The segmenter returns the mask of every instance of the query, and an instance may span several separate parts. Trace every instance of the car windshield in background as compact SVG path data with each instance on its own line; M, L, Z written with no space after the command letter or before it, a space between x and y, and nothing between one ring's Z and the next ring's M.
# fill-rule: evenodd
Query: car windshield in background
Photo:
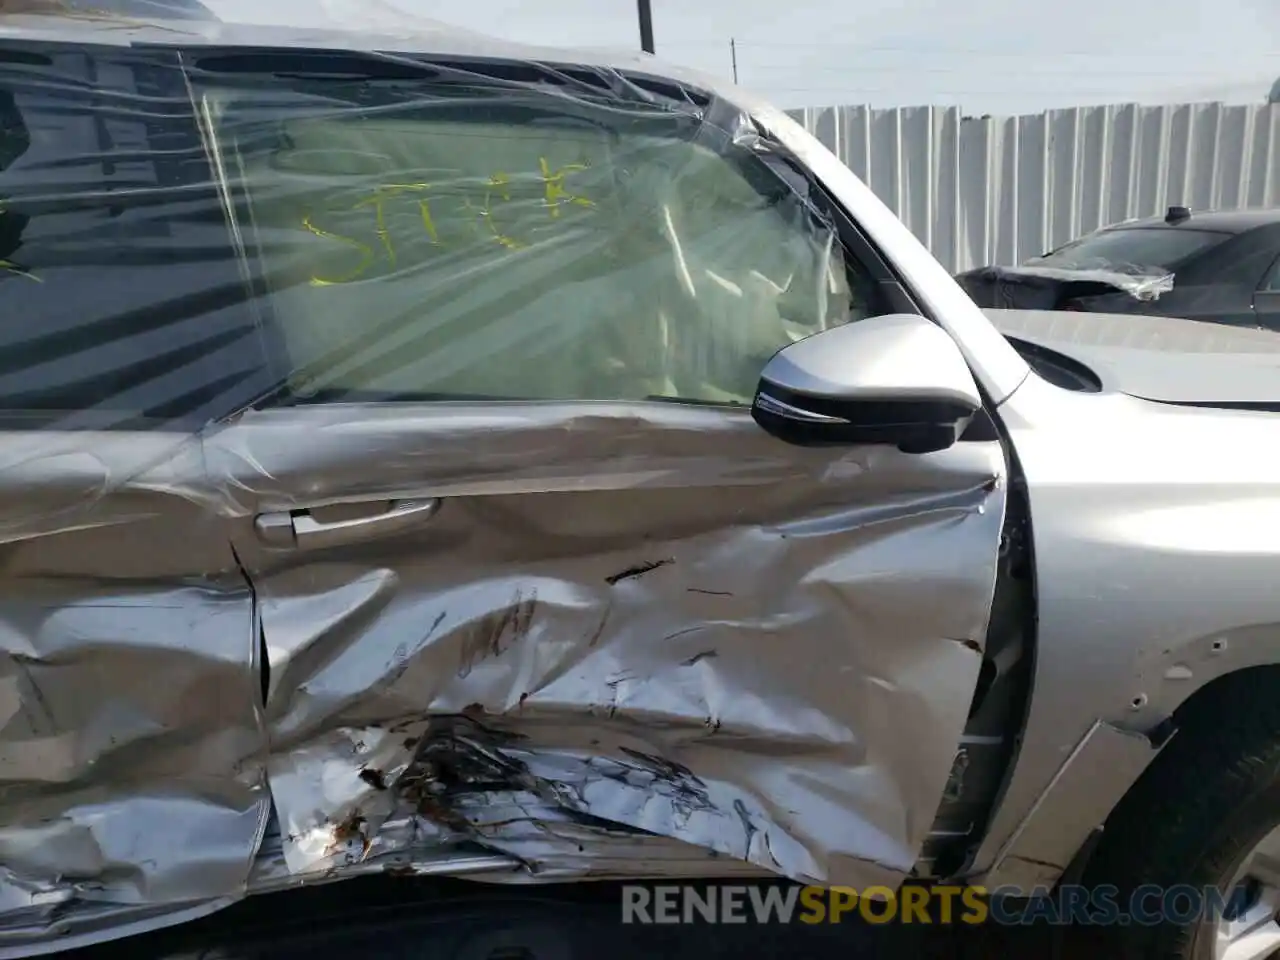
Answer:
M1229 239L1231 234L1221 232L1161 227L1135 227L1101 231L1079 239L1045 255L1028 261L1028 265L1085 270L1107 270L1138 274L1172 272L1186 261Z

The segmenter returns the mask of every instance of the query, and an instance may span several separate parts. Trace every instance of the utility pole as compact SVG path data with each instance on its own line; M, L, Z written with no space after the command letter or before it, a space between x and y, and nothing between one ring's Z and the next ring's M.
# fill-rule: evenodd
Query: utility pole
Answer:
M733 81L735 85L738 83L738 70L736 52L736 39L731 37L730 42L730 46L732 70Z
M637 0L641 50L652 55L655 51L654 47L651 0Z

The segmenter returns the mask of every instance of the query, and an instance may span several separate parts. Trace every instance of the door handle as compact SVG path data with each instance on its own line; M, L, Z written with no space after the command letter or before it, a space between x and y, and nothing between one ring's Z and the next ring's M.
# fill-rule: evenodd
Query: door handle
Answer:
M329 522L316 520L307 509L259 514L255 521L255 528L261 541L271 546L281 548L317 549L385 536L390 536L407 531L431 518L441 507L441 499L434 498L419 500L391 500L386 511L356 518Z

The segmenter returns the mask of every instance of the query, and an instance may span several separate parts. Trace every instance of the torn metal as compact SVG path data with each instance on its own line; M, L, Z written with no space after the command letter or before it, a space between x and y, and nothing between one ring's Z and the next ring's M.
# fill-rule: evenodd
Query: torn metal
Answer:
M630 413L624 437L607 407L588 417L568 406L545 405L536 412L462 406L417 415L372 410L358 418L321 409L255 413L207 436L206 459L244 516L227 522L257 591L271 681L266 713L273 744L270 779L290 870L319 872L366 856L381 823L413 813L428 825L420 836L510 852L535 873L562 877L583 852L546 829L546 823L579 817L578 831L605 828L681 840L776 873L822 881L872 875L885 880L908 872L953 762L940 730L962 725L972 689L954 678L976 676L993 573L956 567L975 541L997 534L1003 496L995 450L976 443L954 471L891 451L799 451L774 444L743 415L661 406ZM385 463L383 495L441 496L445 507L391 555L365 549L275 552L261 545L249 520L261 504L286 509L308 493L322 502L347 502L368 480L341 470L354 443L366 462ZM554 466L542 454L566 434L576 442ZM303 459L283 438L301 432L318 439ZM923 583L938 600L923 610L911 601Z
M429 34L430 57L319 48L315 34L300 35L287 71L199 20L59 49L53 26L11 28L0 18L0 82L0 282L3 409L26 411L4 423L0 532L6 559L0 630L0 958L185 918L252 893L383 869L514 881L770 873L813 882L896 885L912 868L949 777L981 661L1006 491L999 443L968 441L938 455L910 456L890 448L804 449L777 443L753 424L748 409L762 363L785 343L868 314L861 280L785 155L737 107L711 94L621 71L530 60L458 63L446 33ZM377 530L384 536L307 538L306 530ZM34 31L44 45L33 53L13 41Z

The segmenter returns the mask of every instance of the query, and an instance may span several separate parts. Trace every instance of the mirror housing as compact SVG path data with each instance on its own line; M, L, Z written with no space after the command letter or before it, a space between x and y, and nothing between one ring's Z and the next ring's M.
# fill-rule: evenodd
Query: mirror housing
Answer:
M960 350L945 330L920 315L897 314L868 318L826 330L783 348L769 360L762 373L752 407L753 419L769 434L788 443L807 446L872 444L893 445L907 453L926 453L946 449L955 443L982 406L981 395Z

